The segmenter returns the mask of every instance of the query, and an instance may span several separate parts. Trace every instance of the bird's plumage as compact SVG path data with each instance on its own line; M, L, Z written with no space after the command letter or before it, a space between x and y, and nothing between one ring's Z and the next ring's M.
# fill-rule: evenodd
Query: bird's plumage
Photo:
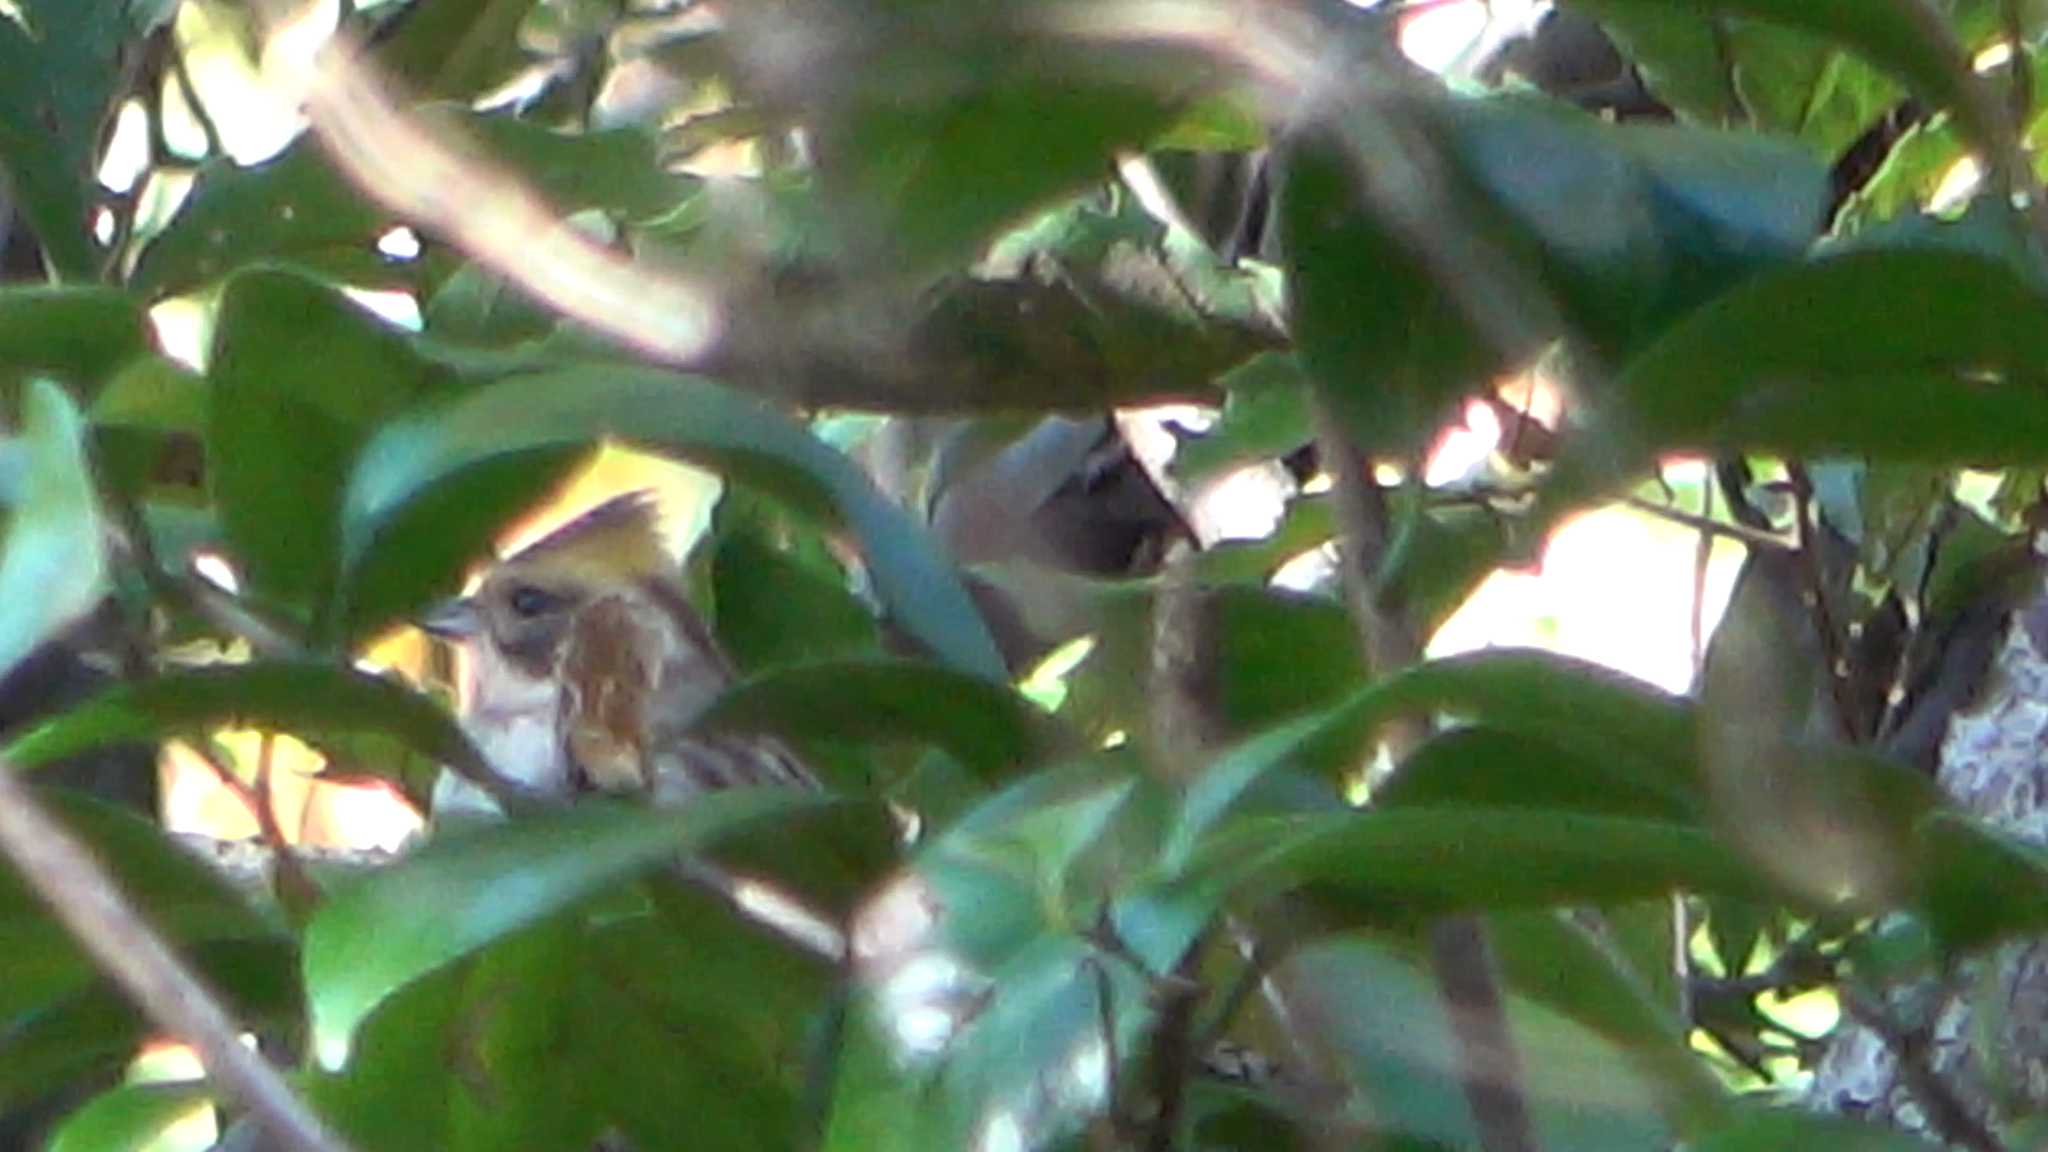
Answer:
M761 784L815 786L813 779L788 751L772 740L697 732L693 723L734 679L733 668L680 588L673 560L661 540L655 506L643 493L608 500L488 570L472 595L435 611L422 623L462 646L469 656L463 713L466 730L497 771L519 785L553 796L585 791L650 795L656 802L677 802L704 790ZM445 775L435 789L434 814L495 812L495 804L472 784Z

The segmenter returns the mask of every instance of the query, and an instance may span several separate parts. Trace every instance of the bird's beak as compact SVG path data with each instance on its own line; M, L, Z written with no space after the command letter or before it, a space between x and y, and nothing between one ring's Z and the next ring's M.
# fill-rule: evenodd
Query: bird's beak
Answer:
M468 597L455 597L443 601L433 606L416 618L416 624L431 635L450 640L460 640L478 635L483 629L482 615L475 600Z

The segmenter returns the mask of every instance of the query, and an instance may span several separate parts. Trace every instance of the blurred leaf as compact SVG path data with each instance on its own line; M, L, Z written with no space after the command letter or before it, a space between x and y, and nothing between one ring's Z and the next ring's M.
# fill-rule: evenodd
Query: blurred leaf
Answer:
M208 478L235 561L251 591L297 605L319 607L330 593L338 564L342 491L356 454L374 428L432 385L434 373L407 348L404 338L333 289L294 273L256 269L233 277L222 299L210 374L213 386L207 426Z
M75 396L92 398L127 361L150 351L151 343L145 318L132 297L113 289L85 287L55 288L8 285L0 288L0 381L12 395L14 385L35 375L49 376L67 385ZM0 29L0 39L9 34Z
M1949 24L1927 6L1872 6L1857 0L1729 0L1716 6L1718 12L1747 17L1811 35L1855 51L1908 84L1935 105L1953 110L1969 125L1973 140L1986 147L2006 147L1996 124L1976 118L1980 107L1965 95L1976 81L1968 57ZM1573 0L1610 23L1626 17L1638 29L1670 35L1674 30L1657 28L1657 23L1702 22L1696 10L1651 0ZM1813 96L1797 103L1811 109ZM1783 115L1769 123L1785 127Z
M92 238L93 208L99 201L95 167L101 132L129 54L140 49L129 38L145 28L144 10L124 0L22 0L0 22L0 165L57 278L75 283L98 280L101 256Z
M110 871L123 894L148 911L152 925L174 943L190 945L213 941L267 939L277 934L274 926L249 906L212 864L180 848L155 824L124 809L61 789L39 790L46 805ZM28 890L11 869L0 869L0 938L8 941L7 980L0 984L0 1021L10 1021L54 996L76 992L98 978L97 967L77 948L68 929L49 915L41 898Z
M1539 912L1505 913L1488 918L1487 942L1506 986L1519 996L1557 1012L1612 1046L1653 1092L1659 1110L1674 1133L1692 1135L1719 1118L1728 1105L1728 1091L1687 1046L1688 1022L1678 1017L1676 998L1664 1004L1652 998L1645 983L1611 959L1611 940L1604 945L1565 913ZM1673 950L1668 930L1663 945L1667 955Z
M203 434L207 420L209 393L207 379L163 355L146 355L129 361L111 376L94 397L88 412L95 429L118 428L164 433Z
M1116 152L1141 146L1172 123L1173 109L1146 86L1079 82L1048 58L1037 71L1013 53L996 70L967 78L970 59L947 62L964 73L953 78L954 92L908 100L895 84L856 96L820 134L821 175L870 235L889 238L912 271L941 267L969 258L999 230L1063 194L1104 177Z
M987 780L1017 774L1051 746L1056 734L1046 718L1013 690L932 664L890 660L837 660L789 667L746 680L725 692L701 717L698 724L718 731L757 732L838 742L916 742L940 748Z
M1563 321L1597 351L1613 357L1641 344L1678 316L1747 276L1798 256L1816 233L1826 191L1824 174L1814 162L1779 144L1753 137L1609 125L1532 100L1416 99L1401 110L1439 143L1453 172L1441 198L1457 211L1457 222L1540 280L1564 311ZM1451 401L1500 370L1533 355L1537 347L1496 348L1459 308L1456 295L1393 224L1376 219L1348 170L1345 150L1330 140L1310 140L1291 156L1281 214L1296 335L1305 367L1326 388L1368 452L1417 453Z
M1839 1116L1821 1115L1795 1108L1758 1109L1690 1145L1697 1152L1772 1152L1793 1147L1824 1149L1828 1152L1928 1152L1936 1146L1890 1128Z
M1960 813L1936 812L1921 824L1914 876L1920 886L1927 921L1947 947L1957 951L1981 947L1997 940L2036 934L2048 923L2048 860L2038 847L2010 838Z
M135 292L149 300L203 286L245 265L274 260L338 273L357 282L365 266L403 270L404 264L375 255L376 240L400 222L363 196L328 160L311 137L302 137L277 157L247 168L223 158L207 162L177 215L144 251L129 282ZM694 185L665 173L653 163L653 143L641 132L625 130L570 134L505 117L461 111L443 106L430 110L432 122L523 175L555 211L564 215L593 208L640 220L672 209ZM439 7L439 0L424 0L427 7Z
M93 1071L119 1072L151 1036L153 1025L139 1014L125 993L104 978L0 1023L0 1109L16 1107ZM208 987L218 990L236 1019L252 1027L295 1023L301 1010L295 949L284 938L219 941L190 948L186 955Z
M652 868L677 854L700 848L741 825L786 815L827 802L820 797L792 790L740 790L701 798L680 811L659 811L594 804L511 825L489 827L438 841L419 853L333 893L306 928L304 964L316 1051L330 1065L345 1051L363 1019L396 990L451 961L580 902L613 882Z
M374 60L416 100L457 99L467 102L512 78L526 59L518 41L518 29L534 6L533 0L413 0L378 33Z
M119 1086L98 1096L70 1116L51 1138L48 1152L142 1152L155 1147L170 1127L213 1099L218 1091L204 1080Z
M1433 736L1399 765L1393 776L1373 791L1373 804L1379 809L1440 807L1526 807L1685 821L1697 815L1694 806L1631 775L1611 758L1567 753L1538 737L1508 733L1482 725L1455 729Z
M1549 809L1503 808L1426 808L1280 817L1245 817L1217 826L1195 849L1187 872L1197 886L1249 887L1261 893L1312 884L1347 897L1359 914L1391 924L1412 923L1434 914L1578 904L1615 904L1663 896L1677 889L1755 895L1765 888L1733 851L1696 826L1668 821L1593 815Z
M879 655L880 631L870 609L848 589L848 576L824 544L821 533L756 499L735 499L749 494L727 491L714 514L711 535L700 550L709 550L710 597L717 636L743 672L750 675L811 661Z
M1227 392L1227 400L1214 427L1184 443L1174 457L1173 471L1184 480L1197 481L1221 472L1230 466L1262 461L1290 453L1313 439L1313 431L1306 390L1307 379L1295 356L1277 351L1262 354L1216 381Z
M1309 1007L1344 1079L1362 1093L1380 1131L1451 1149L1481 1146L1463 1087L1464 1054L1438 987L1417 964L1390 946L1360 936L1319 943L1301 951L1288 962L1285 979ZM1538 1005L1510 997L1507 1012L1520 1054L1521 1083L1539 1146L1585 1152L1618 1152L1665 1146L1671 1139L1648 1103L1654 1097L1638 1066L1598 1035Z
M223 727L256 727L300 736L315 744L360 733L386 733L435 763L481 770L484 761L451 716L427 697L389 679L327 663L270 661L197 667L116 686L63 715L39 723L8 746L3 757L26 770L122 742L176 735L195 736Z
M13 668L51 635L92 608L106 589L107 573L97 499L85 455L85 426L78 410L64 390L46 380L31 381L23 397L17 445L19 469L7 502L12 505L0 554L0 675Z
M558 449L610 436L723 469L735 479L754 482L798 508L827 508L860 539L877 595L904 629L957 667L990 679L1006 679L1003 661L957 575L900 509L888 502L854 464L775 411L707 379L646 369L592 368L508 379L476 390L451 406L386 428L366 449L351 481L344 517L344 567L350 586L359 586L387 566L426 587L446 574L419 571L379 540L431 490L449 486L478 465L519 460L539 449ZM469 510L441 500L441 515L464 517Z
M1617 382L1631 443L1658 450L1729 445L1796 456L1855 455L1936 463L1976 464L2037 460L2048 437L2048 403L2039 392L2048 367L2048 297L2007 263L1965 251L1903 248L1854 251L1781 270L1749 282L1693 313L1628 365ZM1882 314L1897 322L1873 326L1868 318Z

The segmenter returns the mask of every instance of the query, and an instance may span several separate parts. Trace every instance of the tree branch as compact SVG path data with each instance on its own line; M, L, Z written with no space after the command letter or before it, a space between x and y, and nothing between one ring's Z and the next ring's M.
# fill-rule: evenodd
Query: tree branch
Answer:
M241 1029L209 991L126 901L102 866L50 816L10 765L0 760L0 850L102 969L121 987L157 1027L196 1048L210 1079L247 1110L280 1146L292 1152L346 1152L348 1147L292 1092L276 1069L240 1041Z

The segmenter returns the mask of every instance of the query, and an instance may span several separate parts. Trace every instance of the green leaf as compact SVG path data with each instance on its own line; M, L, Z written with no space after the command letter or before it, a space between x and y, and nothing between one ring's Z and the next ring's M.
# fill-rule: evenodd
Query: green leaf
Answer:
M67 1119L50 1140L48 1152L141 1152L154 1147L170 1127L213 1099L217 1089L203 1080L170 1083L125 1085L101 1094Z
M1638 976L1621 968L1613 959L1612 940L1604 944L1563 912L1522 912L1488 917L1487 943L1506 985L1521 997L1555 1011L1612 1045L1653 1091L1660 1113L1674 1132L1690 1136L1721 1117L1728 1106L1728 1092L1685 1042L1689 1023L1677 1016L1677 999L1661 1005ZM1667 955L1673 950L1668 930L1663 943Z
M518 39L519 27L534 7L533 0L414 0L379 34L374 59L392 80L404 86L410 96L421 100L456 99L468 102L513 77L526 60Z
M1782 145L1753 137L1608 124L1525 99L1466 100L1445 97L1408 100L1401 110L1440 145L1448 172L1440 195L1464 228L1549 291L1571 331L1610 359L1644 342L1680 315L1745 277L1798 256L1816 233L1826 193L1824 174L1811 160ZM1550 332L1523 331L1524 347L1496 347L1500 335L1476 329L1454 294L1394 222L1378 220L1350 170L1349 152L1370 143L1329 133L1299 145L1291 159L1280 211L1296 334L1303 362L1370 450L1413 455L1453 401L1500 369L1530 358Z
M51 635L93 607L106 589L107 573L96 494L85 456L85 426L78 410L63 388L44 380L31 381L23 397L21 430L13 442L20 468L6 501L12 505L0 559L0 675L14 667Z
M1397 924L1450 912L1628 902L1662 896L1678 889L1756 895L1765 887L1734 852L1697 827L1667 821L1526 808L1457 809L1445 808L1286 817L1247 817L1224 824L1204 838L1192 855L1188 873L1198 886L1250 886L1263 893L1311 884L1349 897L1360 914Z
M376 254L376 240L400 222L367 199L332 164L311 137L303 137L277 157L246 169L224 158L207 163L178 214L146 248L129 282L132 290L149 299L192 290L250 264L275 260L335 273L348 281L363 282L365 270L410 275L405 265ZM693 183L664 173L654 162L653 143L640 131L622 130L569 134L513 119L439 107L429 110L434 122L515 170L561 215L594 208L640 220L666 212L686 196Z
M334 893L306 928L304 966L316 1051L326 1065L338 1064L366 1016L394 992L422 976L510 934L578 904L611 884L652 868L679 853L702 848L738 827L826 804L825 798L792 790L762 789L708 795L675 812L592 804L521 823L483 828L438 841L406 860Z
M1695 312L1627 366L1616 385L1626 415L1609 427L1625 436L1636 460L1649 450L1734 446L1795 456L1853 455L1952 464L2038 461L2048 443L2048 405L2040 386L2048 376L2048 299L2025 275L2003 260L1959 249L1895 248L1850 251L1757 278ZM1873 315L1890 316L1894 322L1873 326Z
M820 137L821 176L873 235L890 237L901 260L912 270L934 269L971 258L997 231L1072 190L1104 178L1117 151L1138 148L1172 123L1173 108L1146 86L1060 81L1005 59L997 71L972 74L965 58L948 61L945 67L960 70L949 92L905 100L902 86L892 82L860 95Z
M1053 746L1055 735L1043 714L1009 688L931 664L893 660L836 660L784 668L745 681L724 693L698 721L707 728L739 732L766 732L793 738L862 743L916 742L940 748L987 780L1015 774Z
M136 904L149 910L151 924L175 943L189 945L212 941L270 939L277 929L243 900L215 867L178 847L152 822L124 809L60 789L39 790L46 805L112 873L119 889ZM80 990L98 977L97 967L80 951L68 930L49 915L41 899L24 886L11 869L0 870L0 939L8 940L8 979L0 988L0 1021L12 1021L25 1010L45 1004L51 997Z
M0 384L12 386L33 376L47 376L67 385L76 396L92 398L126 362L150 351L151 342L145 317L132 296L113 289L84 287L52 288L11 285L0 288Z
M1295 355L1268 351L1218 380L1228 398L1214 427L1183 444L1172 461L1175 474L1189 481L1198 481L1235 466L1287 455L1313 439L1313 431L1306 389L1307 379Z
M745 492L727 491L714 512L711 535L699 552L708 551L709 604L717 636L742 672L751 675L810 661L875 656L882 650L879 629L870 608L850 591L848 575L826 546L820 532Z
M447 712L427 697L392 680L328 663L276 661L196 667L114 687L67 713L38 724L7 747L3 757L25 770L123 742L179 735L195 735L223 727L246 726L300 735L315 744L365 733L388 734L406 748L439 764L482 770L483 759Z
M38 1006L0 1025L0 1109L16 1107L96 1071L117 1074L149 1037L153 1026L133 1006L125 991L103 979ZM191 947L186 956L207 986L222 993L233 1017L250 1027L296 1023L301 1014L296 949L282 937L223 941Z
M1856 51L1872 63L1898 77L1934 105L1953 110L1969 127L1971 136L1980 146L2006 149L2005 126L1981 114L1997 115L1996 98L1972 99L1972 87L1979 83L1952 28L1927 4L1871 4L1858 0L1714 0L1710 11L1747 17L1808 34ZM1623 16L1642 23L1662 21L1700 21L1709 7L1699 3L1676 5L1661 0L1575 0L1589 10L1610 20Z
M337 570L342 492L357 451L374 429L429 387L434 373L408 348L405 338L331 288L295 273L258 268L233 277L222 299L210 374L213 386L207 421L208 479L236 562L252 592L309 608L323 605Z
M1690 1145L1697 1152L1774 1152L1791 1147L1825 1149L1829 1152L1930 1152L1935 1146L1889 1127L1794 1108L1758 1109Z
M1392 777L1373 791L1373 803L1380 808L1478 807L1528 807L1685 821L1697 816L1696 805L1637 778L1614 759L1567 752L1538 737L1478 726L1454 729L1432 737L1401 764Z
M144 29L128 0L25 0L0 17L0 168L57 277L70 282L98 280L102 256L92 239L93 209L99 198L95 167L102 128L123 77L124 59L133 48L128 37Z
M1429 1147L1466 1148L1482 1146L1463 1087L1468 1062L1441 992L1419 965L1400 950L1370 938L1352 937L1316 944L1292 957L1285 970L1286 985L1302 1002L1343 1079L1364 1096L1379 1132L1429 1142ZM1538 1146L1584 1152L1621 1152L1669 1145L1670 1137L1650 1106L1655 1091L1629 1057L1599 1035L1537 1004L1511 996L1505 1008L1519 1055L1519 1079Z
M1994 941L2038 933L2048 922L2048 861L2038 847L2003 835L1960 813L1936 812L1920 824L1918 839L1919 856L1914 869L1927 921L1947 947L1958 951L1980 947Z
M902 511L887 501L855 465L773 410L705 378L623 367L586 369L517 377L484 386L453 404L387 428L367 447L350 483L344 518L344 569L353 587L391 566L410 571L409 558L382 547L380 537L426 495L455 481L481 464L517 462L538 450L560 449L611 437L720 468L740 480L754 482L798 508L827 508L860 539L877 595L905 630L957 667L992 680L1007 678L1001 656L956 574ZM464 510L443 499L441 515L463 517Z

